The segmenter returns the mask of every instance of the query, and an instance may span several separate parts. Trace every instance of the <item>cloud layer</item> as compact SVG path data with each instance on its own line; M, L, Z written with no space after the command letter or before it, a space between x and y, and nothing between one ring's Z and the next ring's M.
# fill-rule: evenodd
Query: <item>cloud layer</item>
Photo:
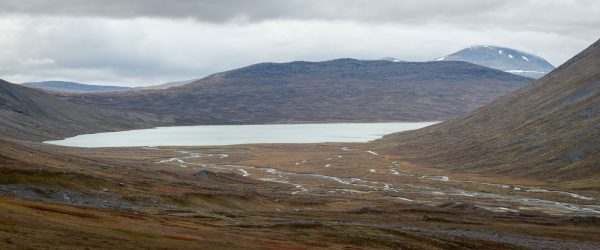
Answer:
M0 1L0 78L16 82L39 80L58 79L107 84L147 85L170 81L200 77L216 72L265 61L324 60L342 57L373 59L391 56L406 60L424 61L445 55L467 46L477 44L490 44L511 47L540 55L554 64L560 64L597 39L600 32L600 1L488 1L484 0L434 1L368 1L364 0L292 1L263 0L259 1L164 1L68 0L58 1L38 0Z

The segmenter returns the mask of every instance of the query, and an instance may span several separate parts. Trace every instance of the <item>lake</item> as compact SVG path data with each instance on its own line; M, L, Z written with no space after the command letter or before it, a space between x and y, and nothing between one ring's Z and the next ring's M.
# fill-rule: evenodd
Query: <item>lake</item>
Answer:
M396 122L394 123L338 123L316 124L279 124L257 125L214 125L159 127L156 128L80 135L62 140L46 141L46 143L65 146L84 147L125 147L148 146L199 146L274 143L308 143L331 142L366 142L378 139L387 134L421 128L438 122Z

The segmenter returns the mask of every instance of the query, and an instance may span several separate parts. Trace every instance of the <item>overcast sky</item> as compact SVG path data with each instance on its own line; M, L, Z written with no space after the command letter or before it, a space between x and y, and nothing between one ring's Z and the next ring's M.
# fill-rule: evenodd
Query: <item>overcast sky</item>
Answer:
M68 80L88 83L139 86L203 77L209 74L261 62L283 62L299 60L316 61L338 58L376 59L390 57L413 61L425 61L446 55L471 45L486 44L510 47L539 55L557 66L600 38L600 1L594 0L464 0L442 1L423 0L413 1L391 0L217 0L213 1L105 0L0 0L0 78L13 82L48 80Z

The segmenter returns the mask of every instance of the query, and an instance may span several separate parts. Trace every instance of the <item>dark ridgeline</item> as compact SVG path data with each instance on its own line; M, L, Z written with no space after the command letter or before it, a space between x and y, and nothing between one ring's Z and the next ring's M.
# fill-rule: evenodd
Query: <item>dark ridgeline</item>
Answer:
M464 62L393 62L384 60L366 61L351 59L338 59L319 62L263 63L215 74L182 86L166 89L104 94L66 95L62 97L75 102L97 105L103 107L146 112L163 116L174 115L178 125L304 122L366 122L389 121L425 121L444 120L464 114L475 109L532 81L531 79Z
M488 172L503 173L513 176L525 176L549 180L560 179L564 180L585 179L592 181L584 185L599 187L600 163L600 40L592 45L544 77L467 115L437 125L414 131L390 135L379 141L380 150L405 157L405 159L433 165L479 172Z

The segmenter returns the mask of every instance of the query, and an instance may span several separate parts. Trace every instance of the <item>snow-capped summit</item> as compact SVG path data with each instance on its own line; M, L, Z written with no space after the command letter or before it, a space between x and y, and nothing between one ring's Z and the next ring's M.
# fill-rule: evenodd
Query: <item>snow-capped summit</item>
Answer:
M379 59L382 60L396 62L403 62L405 61L392 57L387 57Z
M507 72L534 78L539 78L552 71L555 67L541 57L528 53L509 48L489 45L478 45L469 47L447 56L434 59L434 61L464 61L484 66L501 70Z

